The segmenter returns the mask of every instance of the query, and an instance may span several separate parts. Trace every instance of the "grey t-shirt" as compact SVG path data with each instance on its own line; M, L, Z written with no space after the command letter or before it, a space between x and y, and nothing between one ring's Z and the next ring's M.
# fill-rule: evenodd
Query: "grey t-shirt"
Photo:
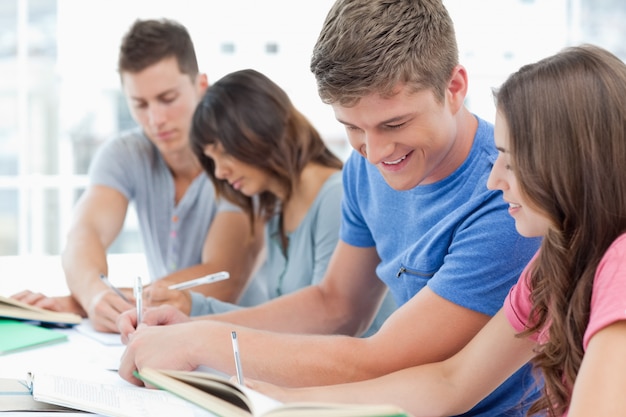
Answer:
M237 207L225 201L216 202L214 187L204 172L196 177L178 204L175 204L175 190L173 177L159 151L139 129L133 129L107 141L98 150L89 168L89 177L91 185L103 185L119 190L135 207L151 282L178 270L201 263L202 248L212 221L218 211L238 211Z
M342 183L341 172L331 175L322 187L301 223L288 237L289 241L286 253L282 249L279 236L280 219L277 215L267 223L265 230L265 246L267 253L266 259L247 287L238 305L228 303L196 293L192 293L192 316L227 312L244 307L257 305L282 295L294 292L304 287L320 282L325 274L329 261L338 241L341 216ZM377 329L396 307L388 294L373 325L366 334L370 334Z

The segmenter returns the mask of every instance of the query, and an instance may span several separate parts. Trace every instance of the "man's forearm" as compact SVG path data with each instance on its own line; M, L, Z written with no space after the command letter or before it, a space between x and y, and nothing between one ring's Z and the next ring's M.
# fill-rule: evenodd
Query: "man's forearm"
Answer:
M101 282L99 275L107 273L107 268L106 253L99 243L89 242L85 240L69 243L62 254L62 264L69 290L86 311L89 304L94 296L106 288L105 284Z
M326 303L321 291L318 286L310 286L291 294L286 295L257 306L215 315L197 317L193 320L202 320L206 319L244 326L256 329L282 333L313 334L354 334L353 326L355 322L351 313L344 310L339 311L332 305Z
M334 384L371 378L388 372L387 361L371 360L377 356L373 345L365 339L343 336L284 334L260 331L216 322L206 321L198 325L194 333L203 337L201 352L196 352L195 357L198 364L204 364L234 376L235 368L230 336L232 330L236 330L244 377L263 380L285 386L301 386Z

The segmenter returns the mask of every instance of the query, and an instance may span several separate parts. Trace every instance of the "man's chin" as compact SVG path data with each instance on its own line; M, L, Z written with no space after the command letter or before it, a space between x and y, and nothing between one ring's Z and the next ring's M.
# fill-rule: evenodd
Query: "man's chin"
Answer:
M416 182L414 178L408 178L405 176L391 176L387 174L381 172L382 175L387 185L396 191L406 191L415 188L420 182Z

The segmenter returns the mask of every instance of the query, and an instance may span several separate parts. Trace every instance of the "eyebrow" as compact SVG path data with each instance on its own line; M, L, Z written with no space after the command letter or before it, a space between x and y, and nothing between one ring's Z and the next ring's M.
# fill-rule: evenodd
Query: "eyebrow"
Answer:
M377 123L378 126L389 124L403 120L411 116L410 112L407 114L396 116L391 118ZM339 118L335 119L342 124L350 126L356 126L351 123L344 121Z
M155 97L158 99L162 99L169 94L173 93L177 91L177 88L171 88L169 89L164 91L160 93ZM139 97L131 96L130 98L135 101L146 101L146 99L141 97Z
M500 152L504 153L508 153L510 152L505 149L505 148L497 146L496 145L496 149Z

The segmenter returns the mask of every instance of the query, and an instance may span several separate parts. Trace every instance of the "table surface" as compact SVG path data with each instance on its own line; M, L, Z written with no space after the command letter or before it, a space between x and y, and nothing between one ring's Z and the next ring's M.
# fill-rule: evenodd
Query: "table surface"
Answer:
M56 381L58 377L69 377L68 381L82 381L85 385L85 400L94 402L102 406L106 404L118 413L124 405L131 407L122 411L139 417L157 415L175 415L181 417L217 417L216 415L166 392L143 388L153 393L138 394L137 387L122 379L117 372L119 362L125 348L118 335L97 333L86 318L81 324L72 328L53 330L67 334L68 340L60 343L36 347L0 356L0 378L8 378L26 380L29 372L34 373L34 383L37 384L37 375L47 374L53 376L52 381ZM4 412L1 416L22 417L77 417L83 415L72 412L49 412L34 411L30 412ZM100 414L84 414L89 416L106 417ZM106 394L100 396L92 394L101 391ZM117 401L113 401L108 395L113 395ZM68 391L61 387L59 391ZM270 405L275 402L271 399Z
M62 268L60 256L46 255L27 255L25 256L0 256L0 295L9 296L26 289L52 296L65 295L69 293ZM122 287L132 287L134 278L138 276L144 277L143 282L149 282L149 276L144 254L112 254L107 257L109 270L108 275L109 279L114 285Z
M60 343L33 348L0 356L0 378L25 379L28 372L42 372L60 374L76 369L87 370L91 368L98 372L109 369L117 369L124 347L121 342L115 343L116 335L100 334L100 341L95 337L99 334L88 332L91 328L88 320L84 320L80 328L53 330L67 334L69 340ZM65 295L69 293L66 284L59 256L0 256L0 295L9 296L26 289L52 296ZM126 255L108 255L109 275L112 284L120 286L132 286L133 278L138 275L148 277L145 259L140 253ZM74 413L17 412L15 413L3 413L3 416L16 416L23 417L30 416L45 417L78 416ZM120 383L126 383L118 376Z

